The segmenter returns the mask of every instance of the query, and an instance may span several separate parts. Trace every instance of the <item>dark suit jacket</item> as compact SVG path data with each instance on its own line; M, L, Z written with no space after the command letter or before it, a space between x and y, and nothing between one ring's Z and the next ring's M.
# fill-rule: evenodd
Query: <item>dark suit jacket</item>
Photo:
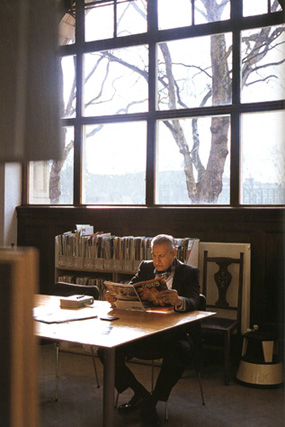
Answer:
M174 261L175 271L173 280L172 289L176 289L180 297L184 297L186 304L186 311L191 311L198 310L199 304L199 296L200 292L199 279L199 269L185 264L181 262L175 258ZM153 279L155 276L154 270L154 266L152 261L142 261L135 276L131 279L130 284L136 283L142 281Z

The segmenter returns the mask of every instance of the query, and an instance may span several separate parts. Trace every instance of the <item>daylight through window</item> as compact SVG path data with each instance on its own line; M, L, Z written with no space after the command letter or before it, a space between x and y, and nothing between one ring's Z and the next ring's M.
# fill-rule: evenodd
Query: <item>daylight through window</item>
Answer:
M62 98L62 119L65 150L63 161L35 162L29 164L29 204L62 205L79 205L200 206L281 205L285 205L285 168L284 113L283 106L285 95L285 29L282 3L278 0L144 0L76 0L70 10L66 10L59 27L60 39L60 55L63 85Z

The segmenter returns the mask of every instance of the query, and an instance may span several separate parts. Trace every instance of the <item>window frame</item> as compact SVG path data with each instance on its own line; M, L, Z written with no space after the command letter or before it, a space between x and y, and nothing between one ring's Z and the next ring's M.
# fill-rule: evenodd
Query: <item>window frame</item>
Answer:
M284 11L246 17L242 17L242 1L231 0L231 15L229 20L164 30L158 30L158 22L156 10L157 0L148 1L148 31L145 33L97 41L84 42L84 0L77 0L75 7L76 18L75 27L76 35L74 44L60 46L59 51L60 56L76 55L76 80L77 90L76 113L75 117L62 119L62 126L74 126L75 133L74 146L74 195L73 206L85 206L81 201L82 167L82 129L84 125L92 125L100 123L112 123L126 121L136 121L145 120L147 124L146 197L145 203L142 207L208 207L255 207L264 205L241 204L240 197L240 119L242 113L284 110L284 100L240 104L241 91L240 86L240 37L243 30L276 25L284 23ZM155 203L155 144L156 124L157 120L168 118L190 118L196 116L211 116L229 114L231 118L230 137L230 205L212 204L163 205ZM192 108L181 110L172 110L162 111L156 110L156 47L158 43L227 32L232 32L233 48L232 103L227 105ZM149 108L148 112L119 115L114 115L95 117L82 116L82 71L83 55L89 52L112 49L147 44L149 48L149 84L148 88L149 102ZM28 173L26 173L26 181L28 190ZM272 208L284 205L268 205ZM91 206L103 206L100 204L92 204ZM126 206L122 204L109 206Z

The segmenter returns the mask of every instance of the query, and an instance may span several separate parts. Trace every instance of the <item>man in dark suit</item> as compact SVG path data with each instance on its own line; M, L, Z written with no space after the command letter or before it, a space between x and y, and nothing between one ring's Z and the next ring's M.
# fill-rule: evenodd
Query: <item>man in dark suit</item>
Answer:
M167 401L172 388L176 384L190 360L193 352L193 344L187 330L184 327L172 330L119 347L116 351L115 383L119 394L130 387L134 392L132 399L118 408L119 412L126 413L140 406L142 419L145 426L160 426L160 421L155 407L158 401ZM162 275L166 277L167 290L160 292L160 298L164 303L173 305L175 310L179 312L186 312L197 310L199 305L199 273L198 269L182 263L175 258L174 237L162 234L155 237L152 241L152 261L144 261L140 264L137 274L131 279L130 284L152 279ZM151 395L136 378L125 362L133 357L145 359L153 359L162 358L162 366L153 392ZM112 295L106 292L106 298L112 305L115 300ZM99 350L99 357L103 361L103 353Z

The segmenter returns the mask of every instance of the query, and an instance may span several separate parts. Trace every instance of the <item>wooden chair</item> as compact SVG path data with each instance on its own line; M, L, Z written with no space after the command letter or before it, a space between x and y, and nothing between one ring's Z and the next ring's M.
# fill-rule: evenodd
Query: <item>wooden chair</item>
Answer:
M52 288L51 294L54 295L67 297L76 294L93 296L96 301L99 296L99 291L97 286L89 286L66 283L56 283ZM56 395L55 400L58 401L58 390L59 368L59 356L60 352L66 353L81 354L87 355L81 351L71 351L70 349L62 347L60 342L56 342ZM98 388L100 387L99 383L97 370L95 357L96 357L93 346L90 346L90 354L88 355L92 357L94 371Z
M191 368L195 369L197 376L199 384L202 405L205 405L204 395L203 390L201 378L202 353L201 338L201 322L194 322L192 326L193 334L196 336L193 342L195 349L195 354L190 367ZM151 393L154 389L154 371L156 366L160 366L162 359L156 358L149 359L146 354L145 359L140 360L151 360ZM199 306L199 311L206 311L206 299L204 295L200 293ZM168 400L165 404L165 420L168 421L169 417L168 404ZM117 409L119 398L119 391L117 394L115 406ZM192 332L188 335L192 336Z
M221 348L216 343L210 347L217 349L223 349L224 355L224 382L228 386L230 377L230 358L231 336L235 331L240 335L241 323L242 301L243 279L244 253L241 252L239 258L221 257L208 257L208 251L204 251L203 280L203 292L207 299L207 307L217 312L217 316L204 319L201 324L202 330L202 334L205 346L207 346L207 339L213 334L218 334L223 336L223 343ZM233 266L238 264L237 279L234 281L236 286L233 285L232 277L235 270ZM210 269L207 265L211 263L217 264ZM227 269L232 265L231 269L232 273Z

